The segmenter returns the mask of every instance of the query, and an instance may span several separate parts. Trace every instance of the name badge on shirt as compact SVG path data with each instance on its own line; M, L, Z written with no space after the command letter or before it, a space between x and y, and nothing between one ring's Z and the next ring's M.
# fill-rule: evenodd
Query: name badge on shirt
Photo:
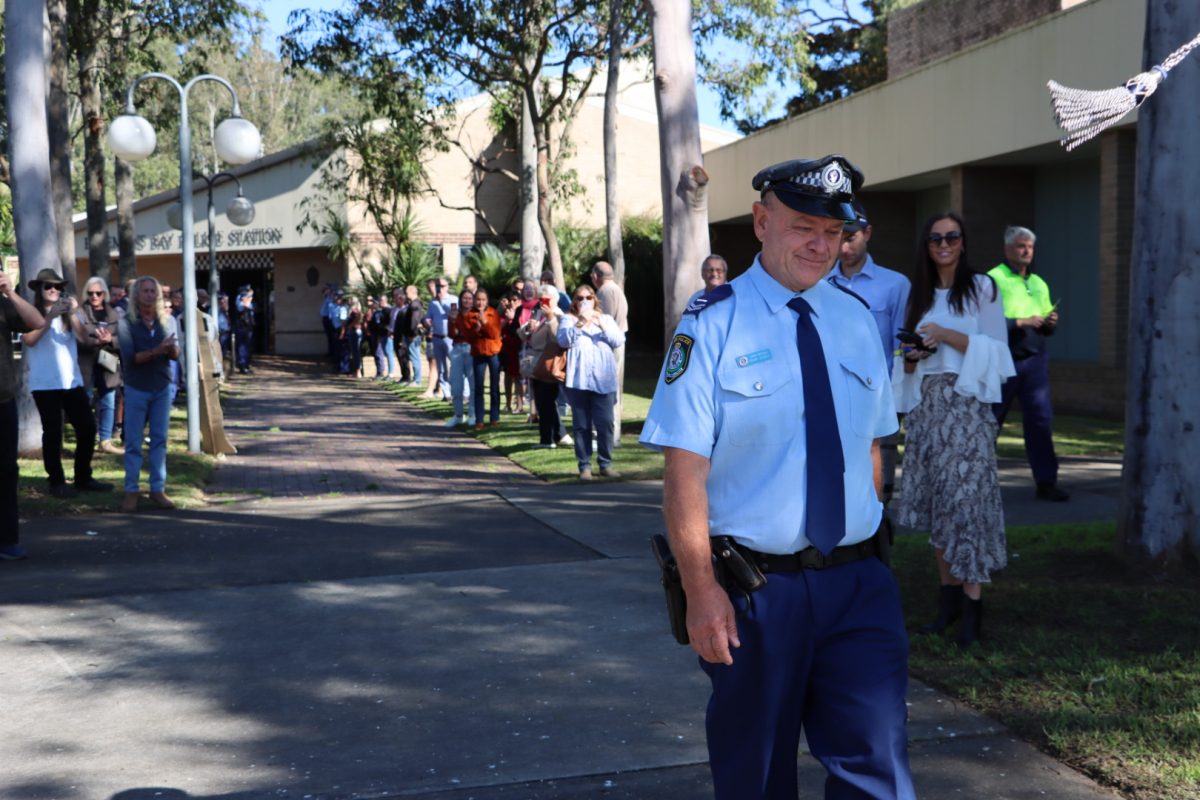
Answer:
M762 363L771 360L772 356L770 349L764 349L755 352L739 356L734 360L738 367L742 368Z

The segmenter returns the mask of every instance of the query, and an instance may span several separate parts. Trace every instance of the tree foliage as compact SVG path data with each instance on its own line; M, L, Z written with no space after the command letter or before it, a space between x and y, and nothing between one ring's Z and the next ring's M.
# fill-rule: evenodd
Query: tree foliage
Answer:
M917 0L841 0L840 4L831 2L823 13L809 11L809 29L811 33L809 52L811 63L808 72L809 82L802 87L804 91L787 101L786 117L797 116L826 103L843 98L887 79L887 22L889 15L902 8L913 4Z

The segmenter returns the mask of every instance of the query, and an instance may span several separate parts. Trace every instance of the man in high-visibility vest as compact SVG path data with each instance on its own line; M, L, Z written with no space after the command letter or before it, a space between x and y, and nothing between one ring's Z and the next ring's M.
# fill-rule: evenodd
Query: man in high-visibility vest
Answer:
M1052 439L1052 405L1045 338L1053 334L1058 322L1057 302L1052 301L1047 283L1032 270L1036 236L1030 229L1011 225L1004 233L1005 262L988 271L1002 295L1008 329L1010 351L1018 374L1002 385L1002 401L993 407L996 418L1001 425L1014 398L1019 398L1022 413L1024 440L1039 499L1051 501L1067 501L1070 495L1057 486L1058 464Z

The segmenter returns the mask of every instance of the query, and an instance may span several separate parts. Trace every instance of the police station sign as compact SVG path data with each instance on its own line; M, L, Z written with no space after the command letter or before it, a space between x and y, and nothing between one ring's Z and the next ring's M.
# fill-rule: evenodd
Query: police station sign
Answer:
M283 229L278 227L261 227L257 228L236 229L227 233L216 231L213 236L215 248L255 248L277 246L283 241ZM157 234L138 236L135 240L135 252L140 253L155 253L178 252L182 250L182 233L173 231ZM208 249L210 243L207 230L194 232L194 246L196 250ZM115 252L118 247L116 237L110 235L109 240L110 248Z

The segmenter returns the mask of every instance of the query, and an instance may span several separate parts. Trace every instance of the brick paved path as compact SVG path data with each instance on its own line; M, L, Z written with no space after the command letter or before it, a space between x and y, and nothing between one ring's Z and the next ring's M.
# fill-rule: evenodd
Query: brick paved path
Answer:
M252 377L236 376L224 408L227 433L239 452L220 463L208 491L216 493L253 494L272 497L300 497L332 493L377 495L492 490L502 486L539 485L539 480L473 438L444 428L442 422L401 401L396 395L366 379L357 380L331 375L315 360L276 356L256 358Z

